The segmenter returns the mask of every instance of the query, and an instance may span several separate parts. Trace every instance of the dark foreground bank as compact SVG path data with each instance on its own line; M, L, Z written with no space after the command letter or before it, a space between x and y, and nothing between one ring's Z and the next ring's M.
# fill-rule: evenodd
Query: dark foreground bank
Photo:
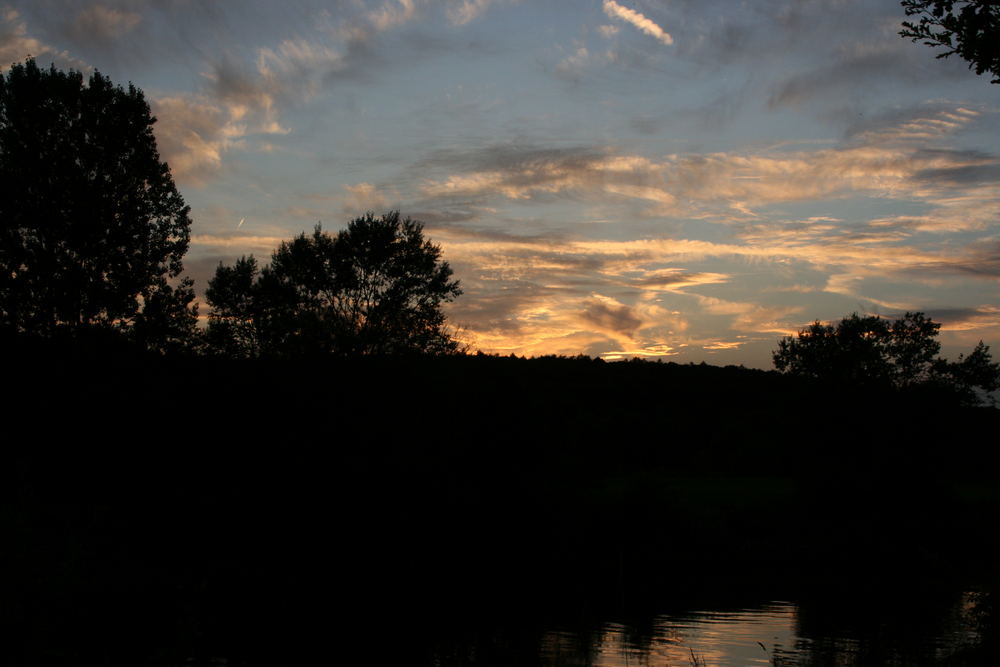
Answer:
M376 640L382 658L396 654L402 665L442 662L439 643L458 632L481 638L482 627L522 628L517 641L532 641L531 628L617 615L642 617L663 600L700 600L723 591L757 601L781 593L816 610L829 608L846 585L877 588L894 600L948 598L956 590L989 589L995 577L1000 503L991 448L1000 420L997 410L961 407L937 395L853 394L756 370L665 364L481 357L242 362L31 348L6 354L5 380L15 393L5 406L2 620L15 639L4 647L9 664L177 664L224 655L233 664L293 664L337 651L368 653ZM994 650L987 631L969 665ZM490 664L480 646L480 661L454 654L452 664ZM977 612L992 629L990 596Z

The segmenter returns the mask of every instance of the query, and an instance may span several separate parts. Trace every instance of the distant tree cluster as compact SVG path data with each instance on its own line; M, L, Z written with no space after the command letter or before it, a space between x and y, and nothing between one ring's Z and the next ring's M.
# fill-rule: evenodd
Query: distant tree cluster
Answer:
M210 348L227 355L242 357L274 356L289 357L323 354L362 354L451 353L458 347L446 329L442 305L461 294L458 282L451 280L452 270L441 258L440 248L423 238L422 225L394 211L376 218L372 213L354 220L334 237L317 226L311 235L302 234L274 251L269 266L260 268L254 256L240 258L233 266L220 265L205 294L209 305L208 341Z
M988 348L981 340L969 356L961 356L957 362L951 362L939 357L941 344L936 340L940 326L922 313L908 313L899 319L889 320L876 316L861 316L855 313L835 324L824 324L817 321L794 336L781 339L773 356L775 368L782 373L816 379L846 387L892 388L896 389L937 388L957 393L965 402L978 402L978 392L992 392L1000 389L1000 364L994 363Z

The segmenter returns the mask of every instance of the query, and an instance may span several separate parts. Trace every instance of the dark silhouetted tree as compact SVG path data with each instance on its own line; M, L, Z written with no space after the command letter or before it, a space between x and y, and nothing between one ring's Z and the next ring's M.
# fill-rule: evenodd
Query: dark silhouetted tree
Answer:
M992 362L992 357L988 347L981 340L970 355L960 355L957 362L949 362L942 360L937 360L935 368L935 376L941 383L955 391L965 402L972 403L978 402L977 389L988 393L1000 390L1000 364Z
M317 226L313 233L285 242L273 253L270 265L259 270L253 257L239 259L233 267L220 265L205 294L210 305L208 339L216 351L237 356L299 356L315 354L349 354L451 353L459 347L447 332L442 305L462 294L447 262L442 261L440 248L424 238L422 225L393 211L378 218L370 213L354 220L334 237Z
M1000 364L992 362L988 347L981 342L968 357L960 357L958 362L949 362L938 357L941 345L936 339L941 325L917 311L892 321L875 316L862 317L855 313L835 324L823 324L817 321L794 336L781 339L773 356L774 367L782 373L821 380L842 386L861 386L903 389L919 387L937 387L949 389L968 402L978 402L977 390L990 392L1000 388Z
M991 83L1000 83L1000 3L995 0L901 0L907 17L920 17L917 22L903 21L904 29L899 34L914 41L921 41L930 46L946 48L936 57L943 58L955 54L964 59L980 75L987 71L994 77Z
M153 349L168 350L186 345L196 331L191 280L178 280L189 241L190 211L176 189L167 165L160 161L152 128L154 119L141 91L130 84L127 91L95 71L86 82L79 71L40 70L31 58L0 77L0 178L4 193L0 201L0 328L49 338L63 332L79 334L97 330L121 331Z
M254 256L240 258L231 268L220 264L213 279L209 283L205 293L206 299L211 306L207 336L209 346L227 356L240 357L258 356L261 345L258 334L259 315L255 312L256 305L254 295L259 277L259 269Z

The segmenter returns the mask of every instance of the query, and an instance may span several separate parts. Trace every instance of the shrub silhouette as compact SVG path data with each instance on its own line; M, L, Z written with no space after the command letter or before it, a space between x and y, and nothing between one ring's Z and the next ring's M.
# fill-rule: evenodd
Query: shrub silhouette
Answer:
M96 71L85 84L81 72L39 69L32 58L0 75L0 178L5 192L0 201L0 328L49 338L64 333L92 335L99 330L124 331L151 348L168 349L186 344L195 332L194 292L189 278L170 284L182 271L181 259L188 247L191 221L188 208L174 186L168 166L160 161L152 128L154 119L141 91L130 84L127 91Z
M260 269L253 256L240 258L232 267L220 265L205 294L210 306L208 336L210 346L220 353L236 356L299 356L330 353L352 355L418 353L448 353L456 351L457 344L446 331L442 305L461 294L458 281L451 281L452 271L447 262L441 261L441 248L424 239L422 225L393 211L376 218L371 212L353 221L334 237L317 226L311 236L303 234L283 244L273 253L270 265Z

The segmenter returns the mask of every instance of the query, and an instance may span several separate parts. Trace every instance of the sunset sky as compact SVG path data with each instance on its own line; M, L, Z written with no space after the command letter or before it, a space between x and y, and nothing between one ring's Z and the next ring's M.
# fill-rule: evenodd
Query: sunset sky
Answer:
M941 340L951 358L982 339L1000 354L1000 88L956 58L935 60L935 49L898 37L903 11L896 0L284 0L19 0L0 4L0 65L35 56L41 66L98 70L118 83L139 85L153 108L160 151L193 213L192 243L185 265L201 293L218 263L251 253L265 261L277 244L317 225L333 232L363 212L395 209L426 224L425 233L440 246L465 291L447 312L472 348L501 353L633 356L769 368L776 340L815 320L837 319L854 311L892 316L919 309L943 324Z

